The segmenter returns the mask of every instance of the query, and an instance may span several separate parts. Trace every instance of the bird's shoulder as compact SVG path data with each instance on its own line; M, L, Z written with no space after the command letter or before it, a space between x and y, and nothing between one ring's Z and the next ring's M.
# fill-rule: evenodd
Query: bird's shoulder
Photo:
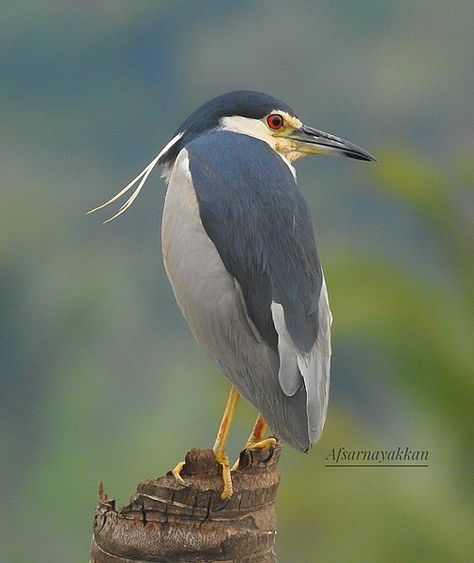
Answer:
M275 184L286 184L287 189L296 187L294 171L293 167L278 154L264 141L251 136L222 129L217 129L205 133L197 137L186 145L186 149L189 155L190 167L194 167L196 173L208 173L212 175L210 179L229 180L231 186L233 177L237 180L243 180L242 176L249 180L260 180L259 190L274 189Z

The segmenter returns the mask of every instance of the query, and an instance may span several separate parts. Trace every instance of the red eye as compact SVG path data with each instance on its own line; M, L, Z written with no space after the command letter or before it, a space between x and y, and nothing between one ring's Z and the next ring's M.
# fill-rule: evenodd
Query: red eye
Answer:
M282 127L284 122L283 118L281 115L277 114L272 114L267 117L267 123L270 128L274 130L276 130Z

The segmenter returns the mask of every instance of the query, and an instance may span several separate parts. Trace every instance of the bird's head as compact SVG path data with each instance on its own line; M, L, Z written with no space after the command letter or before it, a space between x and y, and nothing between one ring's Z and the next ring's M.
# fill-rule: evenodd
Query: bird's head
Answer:
M361 148L340 138L305 125L296 115L290 106L267 94L250 91L235 91L217 97L205 103L189 116L176 132L177 141L162 154L158 163L168 165L172 163L183 146L196 137L210 130L222 129L254 137L267 143L277 152L291 162L308 155L326 155L335 156L342 155L361 160L374 161L374 157Z
M118 199L128 191L135 187L132 194L119 210L108 222L127 210L136 198L156 164L163 165L165 177L169 173L179 152L190 142L201 135L214 130L227 130L253 137L265 142L290 163L300 158L311 155L326 155L337 156L341 155L361 160L375 161L374 157L362 148L340 138L305 125L296 115L290 106L267 94L251 91L234 91L217 97L205 103L192 113L178 129L173 137L161 151L136 178L106 203L90 211L91 212L101 209Z

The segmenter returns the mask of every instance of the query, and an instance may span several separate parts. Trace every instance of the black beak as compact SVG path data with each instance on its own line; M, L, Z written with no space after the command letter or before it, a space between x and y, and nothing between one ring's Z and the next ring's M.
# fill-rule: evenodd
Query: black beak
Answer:
M288 137L297 141L299 150L308 154L321 154L337 156L341 155L360 160L376 162L376 158L363 149L345 140L305 125L293 131Z

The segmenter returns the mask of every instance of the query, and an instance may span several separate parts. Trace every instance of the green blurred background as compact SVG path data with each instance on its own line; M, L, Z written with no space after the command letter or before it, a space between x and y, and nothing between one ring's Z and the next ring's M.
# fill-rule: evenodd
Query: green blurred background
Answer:
M85 216L85 211L108 198L145 166L169 139L182 120L202 102L225 91L248 88L268 92L289 103L308 124L352 140L378 156L377 166L344 159L313 158L298 164L299 184L311 207L334 315L332 395L324 437L308 456L284 448L279 506L279 562L331 562L472 561L472 454L474 222L473 176L473 2L390 1L285 2L80 0L28 2L2 2L0 24L2 168L0 252L1 358L0 562L78 563L87 561L98 480L104 478L107 492L125 503L139 480L164 473L193 446L211 446L229 385L198 348L176 306L160 260L160 217L166 187L155 171L134 207L112 224L101 226L102 216ZM323 467L331 448L384 449L401 446L430 451L429 469L333 469ZM230 453L236 455L253 422L254 410L245 404L238 412Z

